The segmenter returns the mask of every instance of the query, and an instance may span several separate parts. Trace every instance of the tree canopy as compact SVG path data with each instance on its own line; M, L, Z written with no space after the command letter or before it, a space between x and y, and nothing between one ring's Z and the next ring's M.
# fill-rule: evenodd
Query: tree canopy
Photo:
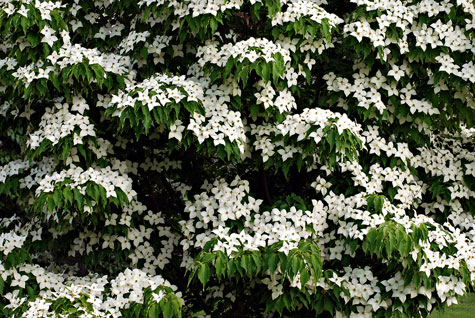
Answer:
M426 317L434 310L456 303L458 296L474 289L475 280L475 64L475 4L469 0L339 0L95 0L4 0L0 4L0 317L350 317Z

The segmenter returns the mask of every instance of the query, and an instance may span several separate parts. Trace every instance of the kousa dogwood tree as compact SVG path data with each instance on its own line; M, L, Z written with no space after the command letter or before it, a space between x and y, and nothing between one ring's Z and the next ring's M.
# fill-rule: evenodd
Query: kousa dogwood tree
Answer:
M2 0L0 8L0 317L427 317L430 312L458 302L457 297L473 290L475 279L475 64L475 8L472 0L181 0Z

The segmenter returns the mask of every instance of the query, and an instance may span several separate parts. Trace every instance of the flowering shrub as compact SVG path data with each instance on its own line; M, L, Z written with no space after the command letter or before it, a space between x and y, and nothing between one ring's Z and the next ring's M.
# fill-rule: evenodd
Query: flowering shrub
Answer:
M80 0L9 0L0 2L0 316L5 317L388 317L426 317L434 310L456 303L458 296L473 290L475 282L475 64L475 6L471 0L344 0L212 0Z

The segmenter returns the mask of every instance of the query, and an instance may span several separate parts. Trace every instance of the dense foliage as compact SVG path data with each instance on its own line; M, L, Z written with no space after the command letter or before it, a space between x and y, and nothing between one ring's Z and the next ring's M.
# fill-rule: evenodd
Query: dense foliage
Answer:
M352 317L425 317L432 311L457 302L457 298L475 287L475 98L475 8L472 0L353 0L337 1L315 0L50 0L8 0L0 2L0 317Z

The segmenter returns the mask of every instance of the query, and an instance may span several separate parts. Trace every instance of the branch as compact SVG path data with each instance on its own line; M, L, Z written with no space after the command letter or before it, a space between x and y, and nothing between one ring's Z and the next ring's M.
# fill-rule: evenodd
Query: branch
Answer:
M269 190L268 184L267 175L263 168L261 167L259 171L261 184L261 188L263 191L264 196L266 203L266 204L271 205L272 203L272 199Z

